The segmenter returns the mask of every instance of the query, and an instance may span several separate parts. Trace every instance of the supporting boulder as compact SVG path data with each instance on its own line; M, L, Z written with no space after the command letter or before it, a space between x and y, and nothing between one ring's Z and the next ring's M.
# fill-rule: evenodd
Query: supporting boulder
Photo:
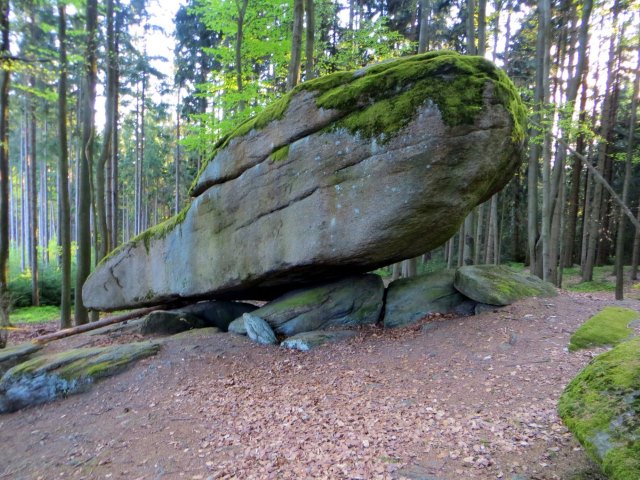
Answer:
M535 276L520 273L509 267L501 265L476 265L460 267L456 272L454 286L461 293L479 303L500 306L509 305L518 300L533 296L548 297L557 296L557 291L553 285Z
M520 163L525 129L526 111L512 83L501 70L485 59L448 52L435 52L389 61L354 72L341 72L301 84L212 147L213 153L194 186L192 204L181 214L133 239L103 260L86 282L82 293L85 306L100 310L112 310L187 298L271 299L304 283L310 284L364 272L424 253L442 244L454 234L469 211L505 186Z
M384 285L379 275L369 275L349 277L343 280L309 288L293 291L265 305L252 313L268 322L276 333L289 336L304 332L334 327L373 324L379 320L383 305ZM235 320L229 327L229 331L237 333L246 333L243 317Z
M388 287L385 307L384 324L385 328L399 327L413 323L432 313L439 313L443 314L456 313L463 315L473 314L476 303L458 292L454 287L455 270L447 270L440 272L401 279L392 282Z

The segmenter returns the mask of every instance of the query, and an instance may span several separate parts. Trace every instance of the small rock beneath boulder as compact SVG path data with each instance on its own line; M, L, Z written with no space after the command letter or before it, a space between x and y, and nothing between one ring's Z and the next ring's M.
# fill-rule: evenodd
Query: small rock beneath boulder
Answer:
M203 328L195 329L181 332L162 339L163 343L169 341L173 340L190 339L203 338L222 333L222 330L216 327L207 327Z
M198 317L188 313L184 313L180 311L169 311L157 310L149 314L145 319L139 331L144 335L150 335L154 334L165 335L171 335L196 328L203 328L208 326L205 321Z
M353 331L342 331L334 330L328 331L323 331L303 332L288 338L280 343L281 347L303 351L308 351L313 348L326 344L344 340L355 336L358 334Z
M203 320L209 327L217 327L223 331L227 331L230 323L235 319L246 313L250 313L259 307L248 303L227 301L204 301L180 308L178 311L182 313L193 315Z
M432 313L458 313L455 309L461 309L460 313L468 311L472 313L475 302L471 302L454 288L455 271L449 270L435 273L400 279L392 282L388 287L385 309L384 322L385 328L392 328L411 324Z
M555 287L551 284L531 275L520 273L509 267L500 265L473 265L461 267L456 271L454 284L455 288L463 294L479 303L502 306L509 305L518 300L532 296L548 297L557 295Z
M0 376L17 364L23 361L32 354L40 350L43 347L29 342L26 342L21 344L0 349Z
M51 354L39 356L17 365L5 373L0 380L0 413L11 412L29 406L47 402L88 389L93 382L119 372L137 360L157 353L160 345L149 342L140 342L113 346L90 348L82 348Z
M246 313L242 316L248 337L255 342L264 345L277 344L277 339L270 325L263 319L253 314Z
M500 307L501 306L487 304L485 303L476 303L474 307L474 313L475 315L479 315L486 312L493 312L499 309Z
M252 312L268 322L276 333L292 336L298 333L333 327L362 325L376 323L380 316L383 304L384 286L381 278L377 275L371 274L349 277L342 280L314 287L293 291ZM242 318L234 320L229 326L229 331L242 334L245 330L242 324Z

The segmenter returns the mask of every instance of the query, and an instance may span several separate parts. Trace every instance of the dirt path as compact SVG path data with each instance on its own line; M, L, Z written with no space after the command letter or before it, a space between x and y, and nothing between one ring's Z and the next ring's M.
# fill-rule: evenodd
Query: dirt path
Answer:
M599 479L583 450L562 425L556 414L557 398L566 384L590 359L594 352L568 354L565 348L572 330L602 307L614 303L611 295L563 294L555 299L532 299L492 312L469 318L434 319L422 325L393 331L364 328L356 339L343 344L323 347L306 354L252 344L246 338L227 334L168 342L156 357L143 360L129 371L95 385L91 391L55 403L0 417L0 479L107 478L144 479L243 479L411 479L434 480L473 479ZM627 299L623 305L640 310L640 301Z

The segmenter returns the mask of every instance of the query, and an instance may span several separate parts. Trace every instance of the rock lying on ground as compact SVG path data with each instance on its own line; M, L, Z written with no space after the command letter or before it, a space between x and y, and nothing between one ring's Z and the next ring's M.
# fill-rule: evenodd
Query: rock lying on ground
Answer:
M354 326L377 323L383 307L384 285L379 275L370 274L359 276L352 276L336 282L332 282L292 291L251 313L267 321L276 333L290 336L298 333L334 327ZM229 331L236 333L245 334L244 320L240 317L230 324Z
M281 347L305 352L317 347L328 343L332 343L349 339L354 337L358 334L354 331L346 330L326 330L322 331L303 332L290 337L281 342Z
M111 346L91 348L81 348L53 354L40 355L17 365L5 373L0 380L0 413L11 412L29 406L48 402L60 397L65 396L85 390L94 382L102 378L113 375L139 359L155 354L160 346L149 341Z
M443 314L456 313L463 315L469 315L473 314L476 303L460 293L454 287L455 270L445 270L440 272L401 279L391 282L387 289L384 318L384 328L391 328L398 327L414 323L432 313L439 313Z
M87 280L82 293L85 305L96 310L110 310L158 304L169 300L191 298L271 299L304 283L312 284L367 271L430 251L450 238L471 209L491 197L509 181L521 161L526 112L512 83L501 70L483 58L459 55L452 52L435 52L389 61L354 72L341 72L302 84L213 146L213 154L195 184L192 203L181 214L140 235L105 259Z
M456 270L454 285L459 292L479 303L500 306L509 305L514 302L521 299L534 296L546 297L557 296L557 291L551 283L545 282L536 276L524 274L504 265L474 265L461 267Z
M248 337L255 342L264 345L277 344L277 339L270 325L263 319L253 314L245 313L242 317L247 334Z
M17 364L25 360L30 356L43 348L39 345L34 344L30 342L21 343L21 344L0 349L0 376L4 374L8 370Z
M563 421L611 480L629 480L640 479L640 337L621 343L611 350L598 356L571 381L560 398L558 410Z

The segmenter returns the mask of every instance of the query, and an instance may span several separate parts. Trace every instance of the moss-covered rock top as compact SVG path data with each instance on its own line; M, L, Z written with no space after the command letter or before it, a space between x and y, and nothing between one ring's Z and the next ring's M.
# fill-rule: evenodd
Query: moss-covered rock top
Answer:
M524 140L526 128L526 110L513 84L504 72L486 59L476 56L464 56L452 51L438 51L395 59L355 71L339 72L305 82L299 85L280 99L273 102L256 115L242 123L230 133L215 144L210 160L233 139L244 136L255 129L262 129L271 122L284 116L293 97L303 91L313 92L316 97L316 106L320 108L340 110L344 117L329 128L346 128L351 132L385 141L413 119L418 107L429 101L437 106L445 123L450 126L473 124L477 116L485 106L484 93L488 83L494 87L494 94L509 112L513 123L513 140L518 143ZM284 154L282 149L272 158L276 161ZM201 173L208 165L205 161Z
M620 344L610 351L598 356L571 381L560 398L559 413L563 421L584 447L591 457L600 464L605 474L612 480L631 480L640 479L640 337Z
M42 348L42 347L31 342L27 342L21 344L5 348L0 350L0 376L8 370Z
M84 390L95 381L119 372L137 360L157 353L160 345L150 342L140 342L136 343L92 348L80 348L53 354L39 355L8 370L0 380L0 413L13 411L29 406L43 403Z
M477 302L501 306L508 305L520 299L536 296L547 297L558 295L553 285L534 276L522 274L509 267L501 265L473 265L459 268L456 272L454 285L457 290Z
M571 337L568 350L573 351L580 349L601 346L613 346L628 338L632 335L633 331L629 326L631 322L640 318L640 314L637 311L621 307L610 306L605 308L582 324Z

